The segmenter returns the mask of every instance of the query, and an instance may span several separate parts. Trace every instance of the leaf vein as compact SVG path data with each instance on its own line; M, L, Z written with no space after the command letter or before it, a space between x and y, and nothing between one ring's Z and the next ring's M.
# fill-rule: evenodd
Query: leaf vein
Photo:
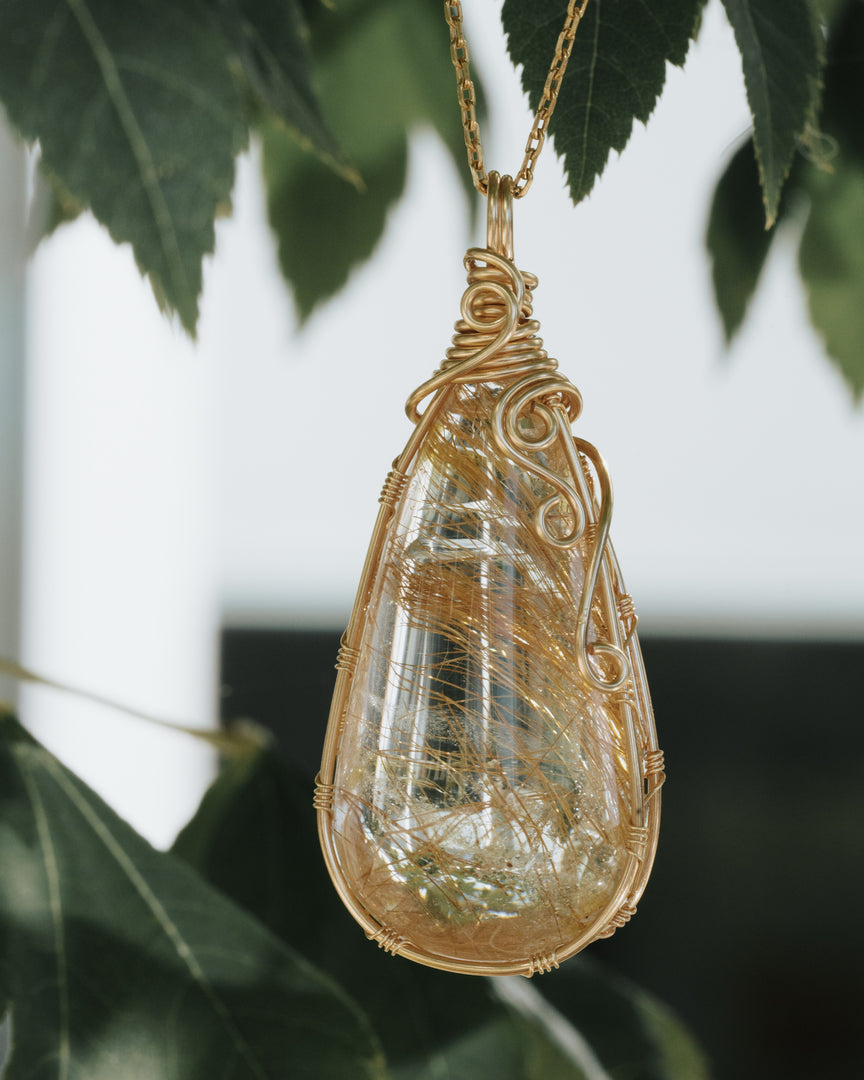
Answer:
M77 22L92 52L105 84L107 94L115 109L138 167L175 288L180 294L190 296L192 291L182 260L178 240L168 206L158 178L158 172L148 144L125 89L118 68L85 0L65 0Z
M196 955L160 900L153 891L133 861L87 802L72 784L57 763L49 758L42 763L69 800L82 816L130 882L183 962L192 979L225 1026L236 1050L257 1077L267 1080L267 1075L248 1042L237 1027L229 1010L211 985Z
M28 772L19 765L19 771L27 791L39 837L48 888L48 895L53 931L57 970L58 1024L58 1048L55 1055L57 1062L57 1080L68 1080L71 1056L69 987L68 980L68 962L62 906L59 869L48 818L37 788Z
M581 164L578 185L579 190L583 187L587 165L588 128L590 123L596 68L599 52L598 46L601 14L601 0L595 0L595 19L594 34L591 49L591 61L588 76L588 89L585 107L585 117L582 134L582 145Z
M35 100L49 72L51 59L54 54L67 14L63 7L63 0L59 0L57 8L45 27L34 60L33 66L28 83L29 95Z

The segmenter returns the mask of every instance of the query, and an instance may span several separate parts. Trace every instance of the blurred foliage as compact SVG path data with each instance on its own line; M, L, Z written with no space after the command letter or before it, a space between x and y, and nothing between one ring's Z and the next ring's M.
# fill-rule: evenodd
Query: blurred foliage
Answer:
M277 241L279 264L292 290L301 319L344 286L352 268L369 257L383 234L388 214L403 192L406 177L409 133L426 127L437 133L453 158L469 194L474 191L464 163L465 152L447 43L446 28L438 0L376 0L343 0L333 8L320 7L309 20L319 97L341 146L356 169L355 183L347 183L322 160L304 152L291 133L269 115L260 122L269 219Z
M679 1021L656 999L580 957L535 983L519 977L495 979L453 975L387 955L368 940L344 908L330 882L319 850L312 798L313 782L283 758L263 731L246 726L249 753L228 760L173 849L215 885L259 917L276 934L335 979L362 1004L382 1042L393 1077L408 1080L503 1080L578 1080L598 1065L610 1076L638 1080L700 1080L708 1075L703 1055ZM573 1046L586 1047L581 1060Z
M672 1012L651 996L579 958L546 979L547 997L522 978L490 979L451 975L387 955L366 940L331 888L317 844L311 782L280 757L264 730L247 724L230 730L218 740L227 751L222 770L169 854L155 851L5 712L0 715L0 1013L11 1011L13 1040L4 1080L74 1076L160 1080L303 1078L318 1080L615 1080L703 1080L708 1074L702 1053Z
M797 142L815 121L819 103L820 75L823 57L821 28L815 10L808 0L723 0L741 55L746 92L753 120L753 145L758 166L767 227L773 225L777 217L782 189L789 172Z
M92 792L22 729L10 714L1 713L0 728L0 1008L12 1007L12 1055L3 1076L8 1080L80 1076L93 1080L188 1080L293 1077L314 1080L373 1080L387 1076L380 1046L361 1011L335 983L172 855L156 852Z
M712 261L715 296L722 317L727 340L731 340L742 324L776 234L784 230L800 241L799 260L811 321L857 402L864 394L864 315L860 298L864 295L864 101L864 0L835 0L823 6L824 64L822 106L817 119L808 120L800 134L776 217L777 227L758 236L760 191L752 138L735 152L715 188L706 240Z

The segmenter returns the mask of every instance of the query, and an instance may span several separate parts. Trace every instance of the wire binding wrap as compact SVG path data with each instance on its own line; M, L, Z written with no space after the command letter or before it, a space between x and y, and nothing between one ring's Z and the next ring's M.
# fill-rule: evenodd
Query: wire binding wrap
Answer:
M404 491L409 479L408 474L394 467L386 476L378 502L392 510Z
M370 940L374 941L387 953L396 955L403 946L407 943L406 939L402 938L398 933L383 926L378 932L367 932L366 937Z
M343 636L337 655L335 669L343 671L349 676L353 676L360 654L359 650L347 644Z
M660 749L653 749L645 752L644 759L644 773L647 789L647 800L651 799L659 792L666 780L664 752Z
M320 775L316 779L313 800L313 805L316 810L328 813L332 813L333 800L334 796L334 785L321 782Z
M622 620L632 619L636 620L637 618L632 598L629 594L621 593L617 599L617 606L619 614Z
M557 952L554 950L549 954L531 956L525 976L529 978L536 974L548 973L560 966L557 957Z
M594 480L587 457L582 453L579 454L579 459L590 495L593 498L595 494L595 487Z
M642 826L638 826L631 824L627 829L625 846L628 852L635 858L641 861L644 859L645 852L649 837L649 831L647 827Z
M620 907L611 920L597 936L599 938L608 938L612 936L616 930L626 925L637 912L637 907L625 903Z
M617 596L617 608L625 633L624 647L628 646L635 633L638 623L638 619L631 594L619 593Z

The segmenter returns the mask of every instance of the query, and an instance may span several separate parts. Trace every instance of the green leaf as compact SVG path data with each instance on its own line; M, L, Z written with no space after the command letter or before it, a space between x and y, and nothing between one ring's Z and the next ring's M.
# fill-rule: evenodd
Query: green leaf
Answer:
M202 257L213 249L215 212L229 203L234 174L234 156L246 141L247 128L239 90L230 68L224 33L209 9L191 0L130 0L120 5L113 0L4 0L0 7L0 95L13 122L27 139L39 139L44 169L60 181L74 200L90 208L117 243L131 242L137 263L190 332L196 324Z
M576 38L551 125L557 153L564 158L572 198L575 204L588 195L604 169L611 150L622 151L631 135L634 120L648 121L665 83L667 61L682 66L699 20L704 0L590 0ZM512 62L523 65L522 82L534 110L538 106L568 4L562 0L505 0L502 15Z
M488 992L484 979L458 978L387 955L368 940L340 902L327 874L319 846L311 782L286 762L263 733L249 737L250 755L228 758L189 825L179 835L173 849L216 885L260 917L288 943L332 976L362 1003L382 1041L393 1075L400 1080L469 1075L450 1071L452 1054L461 1061L479 1028L504 1018L504 1009Z
M822 23L829 27L836 19L850 4L850 0L813 0L816 12Z
M297 0L218 0L218 8L221 13L228 40L232 44L250 88L260 104L282 122L304 147L316 151L324 161L351 178L339 147L325 122L313 89L312 63L308 45L308 32L303 11Z
M762 203L753 141L749 138L734 154L717 184L713 197L706 239L712 263L712 276L715 298L722 320L727 343L731 341L743 322L748 306L755 292L775 231L765 230Z
M821 125L826 134L838 144L843 153L864 165L864 45L864 3L848 1L833 23L827 45L827 55Z
M192 820L178 834L172 850L286 941L292 939L301 926L307 954L319 954L325 945L325 938L316 935L322 919L307 919L307 913L330 903L330 890L326 888L312 804L311 783L278 755L267 731L252 723L239 723L230 728L234 750L224 761L218 776L206 792Z
M864 395L864 316L861 303L864 287L864 127L860 121L864 107L864 4L855 0L834 12L827 47L821 141L833 151L805 173L811 208L799 249L799 266L806 288L810 318L828 352L857 401Z
M385 1074L379 1051L363 1017L336 986L176 858L154 850L8 715L0 721L0 987L6 988L13 1007L14 1049L5 1080L81 1076L91 1080L239 1080L243 1078L382 1078Z
M559 1013L551 1012L541 992L521 978L497 980L451 975L383 954L368 941L342 905L326 874L317 839L311 783L284 762L266 735L249 735L250 754L229 759L190 823L178 838L175 849L222 889L266 920L269 925L361 1000L383 1042L394 1080L580 1080L601 1075L582 1066L586 1058L596 1065L595 1036L615 1049L611 1034L621 1025L620 1060L632 1068L638 1052L654 1071L614 1073L654 1080L701 1080L705 1072L661 1072L658 1063L680 1043L686 1048L693 1045L680 1026L653 1000L624 984L608 985L599 973L581 981L588 1029L579 1011L569 1008L567 994L558 1008L583 1032L581 1037ZM647 1021L637 1010L645 1000L659 1009L662 1022ZM591 1005L591 990L606 995L599 1010ZM542 988L555 983L560 973L543 977ZM671 1030L659 1030L668 1020Z
M706 1057L693 1037L675 1014L655 997L622 977L610 974L586 956L580 955L557 971L543 977L542 992L562 1014L576 1024L609 1074L615 1077L637 1077L641 1080L708 1080L710 1073Z
M43 171L68 195L68 206L90 208L117 243L130 242L140 270L149 277L159 305L176 312L188 332L196 327L204 256L214 249L214 218L230 207L235 155L246 145L251 108L265 107L290 137L315 150L328 165L349 173L334 138L325 125L314 95L305 26L298 0L275 4L267 0L99 0L2 0L0 7L0 96L13 123L27 140L39 139ZM47 229L65 218L48 213Z
M363 154L351 157L364 179L363 189L350 185L297 148L296 144L274 125L264 122L259 128L263 150L263 166L270 226L276 235L279 266L293 293L298 313L304 321L317 305L335 295L346 283L353 268L370 257L382 235L390 209L403 193L407 168L407 141L404 136L394 138L393 145L374 156Z
M339 141L363 181L358 190L333 178L270 122L262 122L263 163L270 223L276 237L281 271L291 287L301 319L305 319L317 305L334 295L346 282L353 268L369 257L381 237L389 212L404 190L409 132L425 126L438 132L453 157L467 191L470 187L445 21L438 0L380 0L372 5L362 0L343 0L336 10L323 9L309 19L321 100Z
M612 1080L604 1073L583 1068L568 1048L542 1019L542 1012L548 1007L534 986L525 985L520 993L535 1003L534 1009L526 1011L505 1003L494 1016L449 1043L442 1039L442 1048L435 1048L425 1060L414 1059L392 1068L392 1080L459 1080L469 1077L473 1080ZM593 1067L597 1061L588 1049L583 1055Z
M799 266L806 287L810 317L826 348L858 402L864 397L864 257L864 165L852 159L841 157L835 160L833 172L812 170L810 186L811 208L799 249Z
M35 250L41 240L49 236L62 225L76 220L84 210L83 206L75 200L57 179L47 176L43 168L35 172L34 193L28 221L28 234L31 251Z
M810 0L723 0L741 54L747 96L754 124L754 137L767 225L771 226L776 219L782 188L791 164L797 141L813 121L819 104L820 72L823 57L822 38Z

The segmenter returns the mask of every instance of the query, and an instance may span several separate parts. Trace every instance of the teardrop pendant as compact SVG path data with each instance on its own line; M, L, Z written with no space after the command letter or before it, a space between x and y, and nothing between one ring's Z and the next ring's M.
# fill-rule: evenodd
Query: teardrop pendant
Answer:
M489 177L487 248L467 251L468 280L454 342L441 369L409 398L406 410L417 425L388 478L352 616L343 643L316 798L324 858L340 897L368 935L387 950L431 966L464 973L529 975L549 969L629 920L647 881L656 848L663 769L635 627L636 617L608 538L612 497L607 468L594 447L571 433L582 399L542 348L530 301L537 278L517 270L512 260L512 191L510 178Z

